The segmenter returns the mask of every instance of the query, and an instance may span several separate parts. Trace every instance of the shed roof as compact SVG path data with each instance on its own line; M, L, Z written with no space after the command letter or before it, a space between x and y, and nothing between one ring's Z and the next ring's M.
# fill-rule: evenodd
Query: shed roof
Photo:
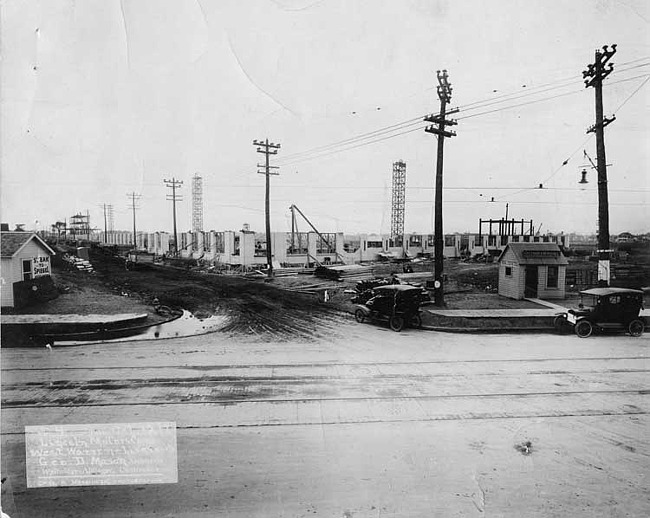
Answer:
M514 254L519 264L528 265L567 265L568 261L561 251L558 245L554 243L534 243L509 243L499 257L498 261L501 261L509 250Z
M49 253L55 256L55 252L36 234L31 232L0 232L0 257L10 258L14 256L33 239L37 241L39 245Z

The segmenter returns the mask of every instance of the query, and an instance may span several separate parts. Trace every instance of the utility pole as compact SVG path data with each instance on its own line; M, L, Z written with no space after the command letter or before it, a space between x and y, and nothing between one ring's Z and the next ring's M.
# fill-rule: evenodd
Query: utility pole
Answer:
M127 197L131 198L131 205L133 217L133 245L134 251L137 247L136 232L136 202L140 197L141 195L134 192L130 192L132 193L127 193Z
M610 252L608 200L607 177L607 170L604 137L604 128L615 120L615 116L608 118L603 115L602 81L613 71L613 64L609 63L607 67L605 66L617 50L614 43L610 51L606 45L595 51L595 61L582 73L586 88L593 86L595 90L595 109L596 119L595 124L588 129L587 133L594 132L596 136L597 168L598 178L598 222L599 226L598 237L598 282L600 286L608 286L610 281Z
M107 234L109 230L112 231L113 229L113 207L111 204L107 204L103 203L104 227L104 243L107 244L108 242Z
M106 204L103 204L104 225L104 242L106 245L108 241L107 238L107 208Z
M176 195L176 189L182 187L183 181L176 180L174 177L170 180L164 179L166 186L172 189L172 195L167 194L166 199L173 202L173 221L174 243L174 251L175 255L178 255L178 242L177 231L176 208L176 201L182 201L182 195Z
M278 175L278 173L272 173L270 169L278 169L278 166L270 166L270 155L277 155L280 144L269 143L268 138L264 141L253 140L253 145L257 147L257 152L265 154L265 165L258 164L258 167L265 167L264 171L258 171L259 174L264 174L266 178L265 205L266 235L266 250L268 273L268 277L271 278L273 274L272 259L271 231L270 224L270 175Z
M459 112L458 108L446 112L446 107L451 99L452 88L448 81L447 70L437 71L438 86L437 91L440 102L440 111L438 115L429 115L423 120L434 124L425 128L426 132L435 134L438 140L435 194L434 248L434 302L436 306L444 306L443 267L444 242L443 225L443 209L442 205L443 187L443 165L444 143L445 137L454 137L457 133L445 129L445 126L458 124L455 120L446 119L446 115Z

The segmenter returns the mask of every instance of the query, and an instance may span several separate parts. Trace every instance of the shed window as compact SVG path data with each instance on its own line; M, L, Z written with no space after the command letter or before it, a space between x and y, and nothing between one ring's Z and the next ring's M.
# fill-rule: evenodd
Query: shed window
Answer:
M507 277L511 277L512 275L512 267L508 266L506 266L505 269L505 276Z
M22 263L22 273L23 279L24 281L28 281L32 279L32 261L30 260L23 260Z
M548 266L547 283L547 287L550 288L557 288L558 286L558 266Z

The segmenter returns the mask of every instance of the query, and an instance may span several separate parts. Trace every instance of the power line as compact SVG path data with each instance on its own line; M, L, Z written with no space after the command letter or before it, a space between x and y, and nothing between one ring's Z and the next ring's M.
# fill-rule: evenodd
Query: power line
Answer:
M373 144L409 133L420 130L421 126L405 131L394 133L395 130L404 128L415 125L420 125L422 121L414 122L405 121L391 126L392 130L387 128L356 137L352 137L342 144L334 143L328 146L321 146L322 151L315 151L316 147L292 156L300 156L293 160L289 159L289 155L286 161L282 162L282 166L292 165L317 158L321 158ZM573 91L520 103L513 105L500 107L495 109L468 115L458 117L457 120L463 120L482 116L502 111L547 101L562 97L583 92L582 88ZM642 75L611 82L608 84L611 85L645 77L650 77L650 75ZM372 138L387 133L389 134L380 138Z

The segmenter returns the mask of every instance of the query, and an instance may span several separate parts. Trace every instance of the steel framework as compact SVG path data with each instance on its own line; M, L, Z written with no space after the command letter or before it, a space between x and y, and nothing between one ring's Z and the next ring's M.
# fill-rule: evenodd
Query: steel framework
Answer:
M397 238L403 236L404 230L405 204L406 170L406 162L400 161L393 163L393 178L392 197L391 220L391 238Z
M202 177L196 174L192 178L192 228L193 232L199 232L203 230L203 196Z

